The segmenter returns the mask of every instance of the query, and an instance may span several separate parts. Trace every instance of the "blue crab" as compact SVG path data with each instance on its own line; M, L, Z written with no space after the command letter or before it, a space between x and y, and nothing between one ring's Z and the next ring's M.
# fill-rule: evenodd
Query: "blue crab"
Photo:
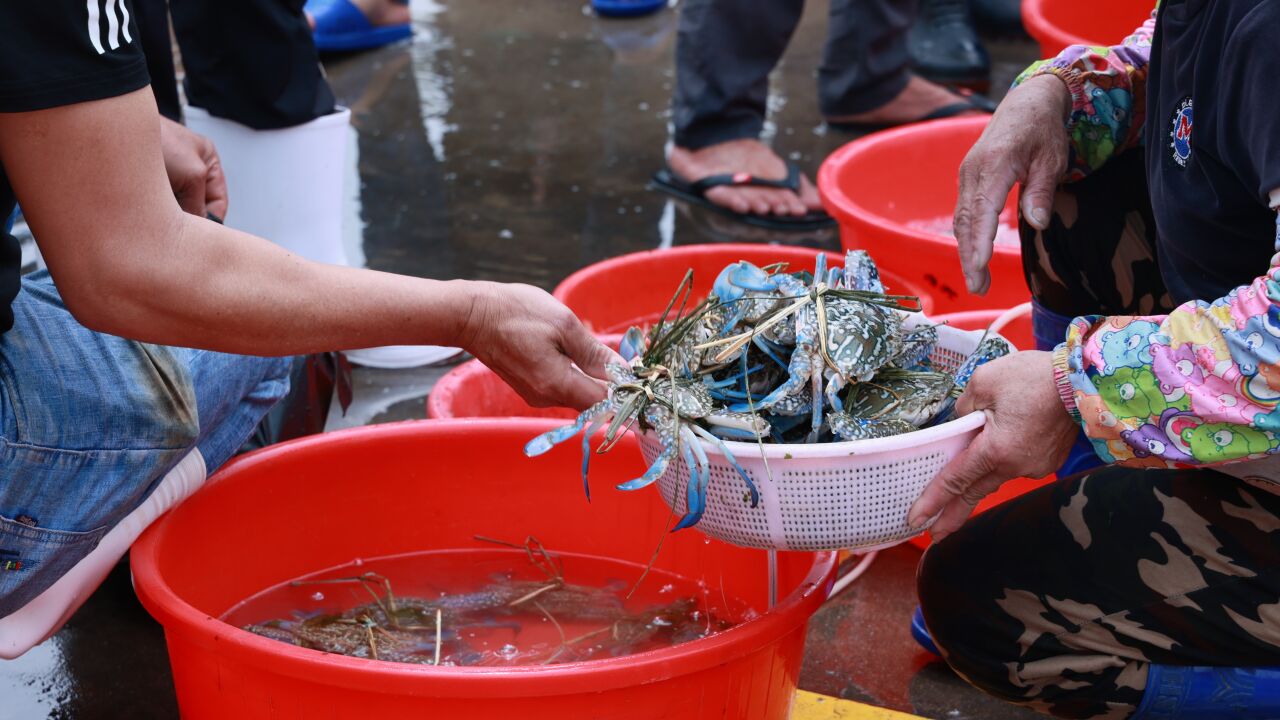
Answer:
M810 441L816 441L823 424L823 397L836 411L842 406L838 396L848 384L867 380L901 351L903 315L886 304L894 303L895 297L885 295L876 270L863 253L852 252L845 258L849 264L844 271L827 269L825 255L818 254L811 284L807 286L793 275L774 276L773 282L786 297L801 298L794 311L794 348L788 366L788 379L760 401L760 408L771 410L784 399L808 387L812 397Z

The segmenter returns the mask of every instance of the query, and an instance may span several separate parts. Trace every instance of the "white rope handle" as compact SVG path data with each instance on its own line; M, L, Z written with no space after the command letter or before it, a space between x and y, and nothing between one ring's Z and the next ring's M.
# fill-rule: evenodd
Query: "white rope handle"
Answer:
M989 327L989 331L997 334L1010 323L1016 320L1031 314L1032 306L1031 302L1027 302L1009 309L1005 311L994 320Z

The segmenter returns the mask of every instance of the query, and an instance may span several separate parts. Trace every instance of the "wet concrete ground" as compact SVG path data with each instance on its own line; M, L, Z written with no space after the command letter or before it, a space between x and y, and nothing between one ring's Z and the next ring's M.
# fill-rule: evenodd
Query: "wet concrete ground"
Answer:
M354 112L359 182L347 228L353 250L372 268L422 276L528 282L550 289L572 270L612 255L679 244L733 240L787 241L836 248L835 237L783 238L757 235L712 216L690 212L645 189L646 178L663 163L676 15L670 11L637 21L606 21L591 17L578 0L531 3L509 0L413 2L417 37L410 43L325 63L337 94ZM917 648L908 633L918 549L908 546L885 551L862 578L813 618L801 684L806 689L937 718L1011 720L1035 715L985 698ZM126 568L121 566L60 634L17 661L0 664L0 720L43 718L177 718L162 634L134 599ZM777 148L812 174L826 155L851 137L825 131L818 116L813 74L821 55L826 2L811 1L783 64L776 73L768 132ZM444 369L356 371L356 402L345 417L332 417L330 429L423 416L424 398ZM992 40L996 95L1037 51L1026 40Z

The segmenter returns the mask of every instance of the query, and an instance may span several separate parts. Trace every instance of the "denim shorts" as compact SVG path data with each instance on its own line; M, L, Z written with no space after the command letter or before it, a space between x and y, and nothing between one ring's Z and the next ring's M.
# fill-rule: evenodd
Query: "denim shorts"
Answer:
M199 448L210 471L231 457L274 403L287 394L293 358L250 357L142 343L88 330L71 317L46 271L26 277L13 306L15 327L0 337L0 618L23 606L88 554L110 528L143 502L169 470L194 448Z

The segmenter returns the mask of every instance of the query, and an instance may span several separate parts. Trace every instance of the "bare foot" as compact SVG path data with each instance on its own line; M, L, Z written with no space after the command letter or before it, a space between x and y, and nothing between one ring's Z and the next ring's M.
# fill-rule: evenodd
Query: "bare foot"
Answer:
M391 0L350 0L360 10L374 27L405 24L411 21L410 11L407 3L398 3ZM315 21L309 12L305 14L311 29L315 30Z
M883 106L862 114L827 118L830 122L878 125L898 125L913 122L945 106L961 101L953 92L942 86L913 75L900 94ZM957 117L988 114L976 109L960 113Z
M694 151L676 146L672 148L668 160L671 170L683 180L693 182L712 175L746 173L762 179L785 179L788 169L783 160L761 141L753 139L742 139L725 142ZM706 192L706 199L741 214L791 216L803 216L813 210L822 210L822 205L816 190L806 177L801 176L800 194L784 189L743 186L727 186L712 188Z

